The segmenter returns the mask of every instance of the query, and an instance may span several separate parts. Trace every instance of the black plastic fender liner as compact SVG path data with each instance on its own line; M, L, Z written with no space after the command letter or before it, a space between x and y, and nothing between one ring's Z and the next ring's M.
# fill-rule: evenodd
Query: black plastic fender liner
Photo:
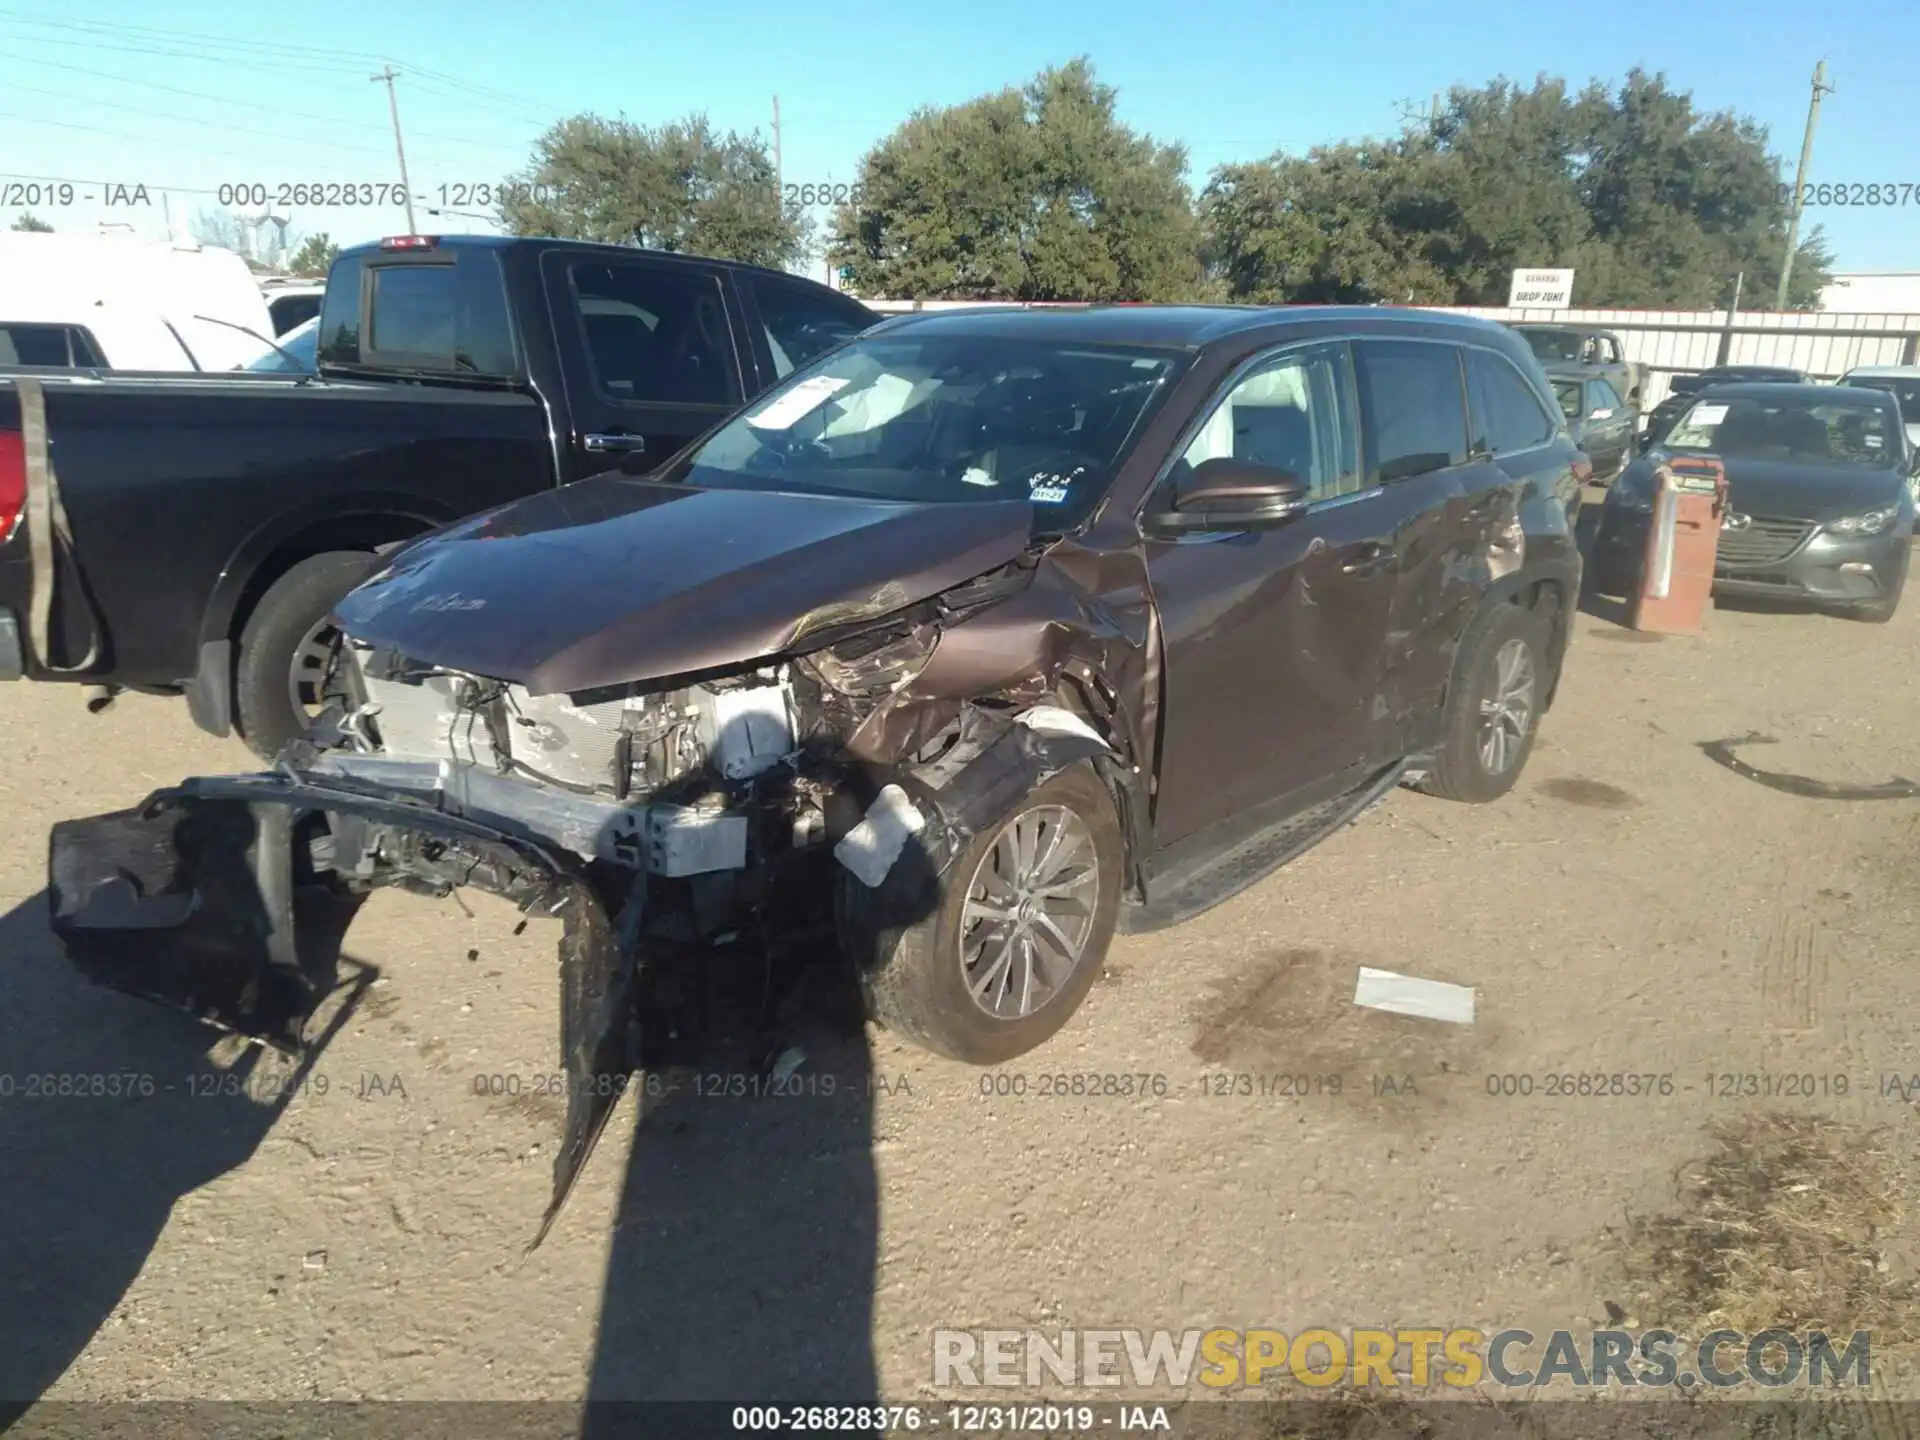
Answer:
M356 877L367 887L414 882L471 884L514 901L531 914L560 919L560 1039L569 1090L564 1136L556 1154L551 1202L530 1248L545 1238L634 1071L627 1045L637 958L619 944L612 920L579 861L498 830L415 802L279 774L194 779L154 794L132 809L55 824L49 841L50 924L69 961L92 982L171 1007L304 1058L306 1021L329 989L339 944L357 901L335 887L296 886L298 817L325 814L336 845L336 875L353 877L361 852L346 843L378 829L392 836L400 853L438 842L446 869L387 853Z

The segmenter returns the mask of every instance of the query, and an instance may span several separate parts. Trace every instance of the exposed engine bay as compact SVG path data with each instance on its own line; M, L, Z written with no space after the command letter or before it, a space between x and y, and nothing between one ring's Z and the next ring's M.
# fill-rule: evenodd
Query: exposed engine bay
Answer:
M979 693L974 653L961 646L954 680L925 674L955 621L1029 590L1030 570L1017 566L874 624L837 627L815 648L707 673L568 696L423 662L347 636L337 656L355 703L333 709L265 775L194 778L127 811L56 826L51 849L53 923L74 962L96 982L183 1008L227 1028L299 1053L306 1019L330 986L301 939L319 915L386 885L442 897L469 885L508 898L528 917L560 920L561 1057L573 1088L545 1235L631 1075L651 1062L679 999L698 992L722 947L774 972L784 959L831 955L863 965L849 928L871 937L930 913L955 855L1038 784L1081 759L1118 756L1131 742L1056 702L1072 651L1039 666L1015 653L1017 683Z

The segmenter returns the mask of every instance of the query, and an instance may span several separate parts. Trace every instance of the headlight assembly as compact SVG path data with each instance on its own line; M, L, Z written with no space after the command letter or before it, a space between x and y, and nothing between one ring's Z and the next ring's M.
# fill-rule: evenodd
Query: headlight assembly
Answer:
M1899 507L1891 506L1828 522L1825 527L1831 533L1844 536L1869 536L1882 533L1893 525L1899 513Z
M799 658L798 663L829 689L853 698L874 698L899 689L915 678L930 660L939 634L934 624L920 623L905 629L888 629L874 634L857 636Z

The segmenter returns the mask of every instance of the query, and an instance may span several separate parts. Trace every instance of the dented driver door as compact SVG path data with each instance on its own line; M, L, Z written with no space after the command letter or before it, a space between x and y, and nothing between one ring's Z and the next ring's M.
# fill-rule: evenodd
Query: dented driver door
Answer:
M1257 358L1231 376L1180 443L1179 454L1147 505L1168 504L1185 474L1203 461L1231 455L1308 479L1313 499L1309 511L1275 528L1146 540L1144 553L1163 643L1164 705L1154 818L1156 848L1173 846L1258 811L1314 802L1328 783L1364 768L1377 748L1372 718L1379 656L1392 604L1395 507L1382 488L1362 486L1354 367L1347 342L1295 344Z

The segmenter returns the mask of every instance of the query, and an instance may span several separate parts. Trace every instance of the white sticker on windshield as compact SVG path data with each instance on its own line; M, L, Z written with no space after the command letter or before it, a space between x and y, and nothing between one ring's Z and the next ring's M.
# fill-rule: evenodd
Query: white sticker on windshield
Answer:
M1723 422L1730 408L1725 404L1712 405L1708 404L1700 406L1694 410L1688 421L1690 425L1713 427Z
M986 470L977 466L967 468L961 477L962 483L973 485L990 487L996 484L994 477Z
M1034 485L1030 490L1030 499L1036 503L1055 504L1063 503L1068 499L1069 487L1063 484Z
M815 376L800 382L768 403L758 411L745 417L748 425L762 429L787 429L817 409L834 395L851 383L850 377Z
M1865 445L1870 448L1879 448L1884 444L1884 440L1882 436L1875 434L1867 434L1861 437Z

